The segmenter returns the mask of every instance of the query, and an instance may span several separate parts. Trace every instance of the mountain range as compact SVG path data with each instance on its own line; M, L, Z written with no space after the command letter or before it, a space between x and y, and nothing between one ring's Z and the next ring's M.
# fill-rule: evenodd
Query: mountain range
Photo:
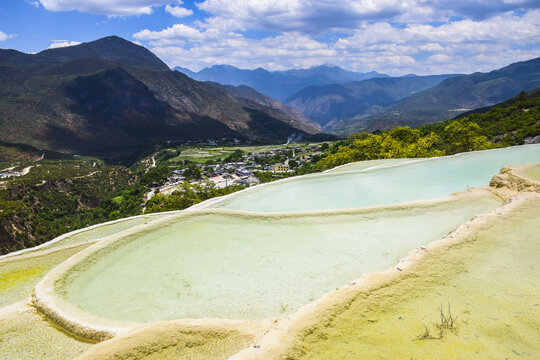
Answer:
M286 100L286 104L296 109L321 125L326 129L331 130L334 124L341 120L353 117L360 113L384 106L392 104L415 93L432 87L444 80L455 75L435 75L433 76L415 76L376 78L362 81L320 86L310 86L302 90Z
M322 127L316 122L312 120L299 111L276 100L256 91L255 89L244 85L237 86L227 85L222 85L218 83L210 82L205 83L225 89L229 93L239 98L245 99L280 111L291 118L300 122L308 124L315 128L321 132L323 131Z
M248 86L272 98L282 101L309 86L324 85L355 81L359 81L377 77L388 77L388 75L378 73L373 71L364 73L348 71L334 65L329 64L325 64L305 69L295 69L283 71L270 71L260 68L252 70L242 69L229 65L217 65L194 72L188 69L180 67L176 67L173 69L179 71L196 80L201 81L210 81L219 83L225 85L231 85L235 86L242 85Z
M448 120L473 109L492 105L503 101L516 95L522 91L528 91L540 87L540 57L530 60L511 64L500 69L485 73L476 73L448 78L437 85L414 94L388 106L371 108L359 113L355 116L335 122L324 128L329 131L340 134L349 134L360 131L372 131L388 129L398 125L416 126Z
M283 141L292 134L308 135L320 133L320 127L312 125L304 116L291 117L283 112L284 104L257 101L235 95L224 88L196 81L176 71L172 71L148 49L118 37L112 36L91 42L64 48L46 50L36 54L26 54L13 50L0 50L0 141L32 145L39 148L71 153L106 156L158 142L229 137L268 141Z
M491 72L466 75L449 75L389 77L378 73L354 73L329 64L306 69L270 72L263 69L243 70L230 66L214 66L196 73L181 68L185 73L201 80L193 79L181 72L172 70L148 49L118 37L112 36L70 47L45 50L34 55L0 48L0 141L9 144L25 144L41 149L65 153L95 155L107 158L123 152L128 153L159 142L197 139L240 138L253 141L280 142L294 134L318 140L322 131L345 135L360 131L375 131L399 125L417 126L450 119L471 109L493 105L524 91L540 87L540 58L513 64Z
M332 65L322 65L307 69L270 72L260 68L253 70L244 70L228 65L218 65L207 68L195 73L183 68L175 68L198 80L213 81L226 85L249 86L269 97L278 99L322 126L324 131L341 135L348 135L355 132L384 130L399 125L416 127L425 124L447 120L472 109L493 105L511 97L522 91L527 91L540 86L540 57L527 61L515 63L488 73L456 74L421 76L411 74L400 77L392 77L374 72L368 73L357 73L348 71Z

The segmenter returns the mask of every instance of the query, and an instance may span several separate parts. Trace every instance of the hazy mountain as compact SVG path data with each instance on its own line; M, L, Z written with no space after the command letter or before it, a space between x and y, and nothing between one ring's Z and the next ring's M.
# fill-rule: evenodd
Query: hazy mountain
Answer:
M283 71L277 71L271 72L261 68L250 70L241 69L228 65L215 65L209 68L205 68L198 72L193 72L187 69L179 67L173 68L199 81L211 81L226 85L245 85L251 87L267 96L282 101L304 88L313 85L323 85L354 81L358 81L376 77L388 77L386 75L375 72L361 73L348 71L336 66L327 64L306 69L298 69Z
M371 131L390 128L397 125L406 125L415 126L447 120L455 117L462 113L473 109L492 105L514 96L520 92L534 89L540 86L540 58L516 63L488 73L478 73L450 78L445 80L438 85L408 97L392 105L369 112L365 112L353 118L343 120L333 125L332 132L344 134L364 130Z
M287 105L296 109L326 128L332 130L332 124L340 120L353 117L375 106L386 106L422 90L429 88L454 75L435 75L433 76L410 76L395 78L376 78L357 82L307 87L286 100Z
M322 132L322 127L316 122L307 117L299 111L265 95L258 92L252 88L244 85L238 86L226 85L222 85L218 83L208 82L210 84L221 87L226 90L231 94L237 97L249 100L259 104L265 106L278 110L285 114L291 118L300 122L307 123L318 129Z
M282 141L293 133L312 134L319 132L317 128L288 116L276 109L232 95L224 89L196 81L178 72L172 71L150 52L142 47L117 37L109 37L86 44L65 48L48 50L33 55L7 50L0 53L0 141L27 144L40 148L82 154L110 155L124 149L135 148L160 141L205 138L238 137Z

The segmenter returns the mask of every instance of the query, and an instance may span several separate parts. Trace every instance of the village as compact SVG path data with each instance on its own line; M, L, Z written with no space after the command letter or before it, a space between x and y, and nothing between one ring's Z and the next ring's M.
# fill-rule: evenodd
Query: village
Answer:
M274 148L265 148L250 152L237 148L225 158L216 160L210 159L204 162L187 162L182 165L176 166L169 165L173 169L165 184L147 194L147 200L158 192L165 195L172 193L186 181L192 184L208 182L217 188L224 188L231 185L253 186L265 181L259 178L262 174L273 179L277 179L289 176L306 163L318 161L325 150L329 147L327 143L317 144L290 145ZM204 154L204 148L200 153Z

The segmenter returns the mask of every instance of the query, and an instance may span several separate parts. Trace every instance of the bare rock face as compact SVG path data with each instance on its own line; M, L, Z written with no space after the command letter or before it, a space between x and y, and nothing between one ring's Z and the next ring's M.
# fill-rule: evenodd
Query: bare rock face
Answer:
M504 167L499 171L501 172L493 177L490 182L490 187L497 188L497 189L506 188L510 190L521 192L536 192L540 193L540 183L527 179L516 174L513 168L509 167Z
M525 144L535 144L540 143L540 135L537 135L539 136L525 138L524 141Z

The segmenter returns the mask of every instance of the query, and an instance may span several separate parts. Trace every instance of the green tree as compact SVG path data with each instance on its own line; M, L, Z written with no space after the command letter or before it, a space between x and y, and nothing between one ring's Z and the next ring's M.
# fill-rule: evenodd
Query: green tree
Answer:
M355 161L378 159L427 157L440 156L445 154L444 150L436 149L440 139L433 131L422 138L419 129L412 129L408 127L395 127L394 129L377 134L373 134L361 133L352 135L348 139L348 146L340 146L336 152L329 155L320 161L318 164L321 168L325 169Z
M244 153L242 150L238 149L235 150L224 160L229 163L235 162L238 162L242 160Z
M159 183L158 184L162 183L167 179L170 174L170 170L167 165L161 165L158 167L150 170L142 176L141 181L143 183L149 186L155 183Z
M190 164L184 171L184 175L187 181L189 179L198 180L202 179L202 172L200 168L193 164Z
M291 168L297 168L299 164L298 163L296 160L289 160L289 162L288 163Z
M481 150L490 149L494 147L494 145L488 141L487 137L482 135L482 130L478 124L470 121L458 120L450 123L444 130L446 133L450 150L453 153Z

